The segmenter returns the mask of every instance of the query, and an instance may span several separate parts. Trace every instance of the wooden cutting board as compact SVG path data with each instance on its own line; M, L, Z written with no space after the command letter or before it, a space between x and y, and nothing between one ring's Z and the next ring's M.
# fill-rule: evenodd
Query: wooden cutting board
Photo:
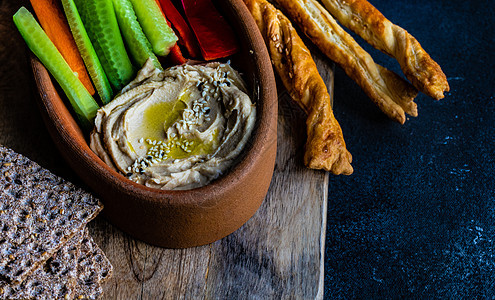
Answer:
M242 299L246 298L267 299L321 299L323 295L323 268L328 178L328 173L306 169L301 162L305 137L305 115L292 101L286 92L282 90L279 97L278 148L274 175L266 198L254 217L238 230L226 238L206 246L178 250L158 248L130 238L101 219L91 224L92 235L105 252L114 266L114 275L105 286L105 299ZM331 92L333 88L333 67L322 59L317 62Z
M226 238L206 246L177 250L154 247L129 237L101 218L90 223L90 231L95 240L108 256L114 267L113 277L104 285L104 299L237 299L241 298L304 299L319 299L323 298L324 264L324 249L327 203L328 173L305 169L302 160L305 138L305 115L292 101L285 91L279 90L278 149L274 175L266 198L257 213L241 228ZM58 174L70 180L80 183L75 175L61 159L43 125L33 97L37 96L27 60L26 48L12 22L12 14L27 1L0 1L0 143L29 157ZM316 56L318 68L333 95L333 63Z

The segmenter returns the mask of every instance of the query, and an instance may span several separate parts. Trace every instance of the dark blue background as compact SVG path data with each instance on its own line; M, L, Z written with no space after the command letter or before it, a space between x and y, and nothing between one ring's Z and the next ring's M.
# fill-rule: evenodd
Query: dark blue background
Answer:
M447 76L451 90L444 99L437 101L420 93L417 98L419 117L408 119L403 126L388 120L359 88L341 69L337 68L335 79L334 112L342 127L348 148L353 155L354 174L350 176L330 176L325 263L325 298L430 298L495 297L495 169L494 165L495 139L495 1L472 1L446 0L414 1L370 0L372 4L393 22L408 30L440 65ZM395 60L373 49L357 38L358 42L372 55L376 62L402 74Z

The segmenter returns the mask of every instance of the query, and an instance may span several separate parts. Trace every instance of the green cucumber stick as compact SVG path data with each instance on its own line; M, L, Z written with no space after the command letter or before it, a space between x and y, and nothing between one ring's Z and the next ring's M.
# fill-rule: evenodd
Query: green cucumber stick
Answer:
M126 51L116 18L112 0L75 0L76 6L79 12L85 28L107 76L111 84L115 91L119 91L135 77L135 70Z
M79 51L81 55L94 84L103 103L104 104L108 103L112 99L113 93L109 81L98 58L85 29L75 4L73 0L61 0L62 4L73 36Z
M151 43L155 54L161 56L166 56L177 41L178 39L173 30L169 27L160 7L156 0L131 0L139 22L142 27L144 32Z
M65 93L81 123L82 127L91 128L93 123L94 118L99 107L98 105L72 70L30 12L25 7L21 7L13 16L14 22L22 36L31 50L40 60L59 84Z
M141 26L138 21L134 10L132 4L129 0L113 0L113 3L115 10L118 23L128 49L135 64L140 68L144 65L147 59L151 58L155 67L162 69L162 68L157 58L153 52L152 47L145 35Z

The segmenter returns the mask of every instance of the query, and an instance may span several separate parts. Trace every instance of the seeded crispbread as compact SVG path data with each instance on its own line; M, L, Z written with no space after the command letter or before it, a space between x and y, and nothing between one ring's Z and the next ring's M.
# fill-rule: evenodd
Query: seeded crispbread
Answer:
M0 299L73 299L74 295L74 288L76 284L77 270L77 259L80 253L81 242L83 238L83 232L79 232L72 238L51 258L41 267L36 270L21 283L15 286L9 285L0 288Z
M112 265L103 252L93 240L89 234L88 234L86 229L85 237L83 238L81 246L81 253L78 262L78 277L74 295L76 299L97 299L103 292L102 285L111 275L113 271Z
M0 281L12 284L18 284L51 257L77 232L81 231L85 225L103 209L101 203L90 194L48 171L29 159L0 145Z

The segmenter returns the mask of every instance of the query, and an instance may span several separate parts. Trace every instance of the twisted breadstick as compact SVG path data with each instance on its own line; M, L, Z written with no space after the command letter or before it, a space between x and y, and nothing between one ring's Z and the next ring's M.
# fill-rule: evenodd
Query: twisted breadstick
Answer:
M307 167L315 169L323 169L338 174L350 174L354 171L351 165L352 157L346 148L341 129L333 114L329 95L325 84L318 71L309 51L287 18L278 10L264 0L244 0L255 20L266 42L274 67L292 98L299 104L308 115L306 124L308 137L306 142L304 160Z
M409 83L393 72L375 63L369 54L347 33L342 29L328 12L315 0L276 0L284 9L291 18L323 53L342 67L349 77L353 79L386 115L402 124L405 122L405 112L412 116L417 116L417 106L413 101L417 94L417 90Z
M377 49L395 58L399 63L403 72L416 88L435 99L440 99L444 97L444 91L449 91L449 86L445 75L442 71L440 67L421 46L417 40L404 29L392 23L379 11L366 0L322 0L322 2L328 10L339 22L359 35L370 44Z

